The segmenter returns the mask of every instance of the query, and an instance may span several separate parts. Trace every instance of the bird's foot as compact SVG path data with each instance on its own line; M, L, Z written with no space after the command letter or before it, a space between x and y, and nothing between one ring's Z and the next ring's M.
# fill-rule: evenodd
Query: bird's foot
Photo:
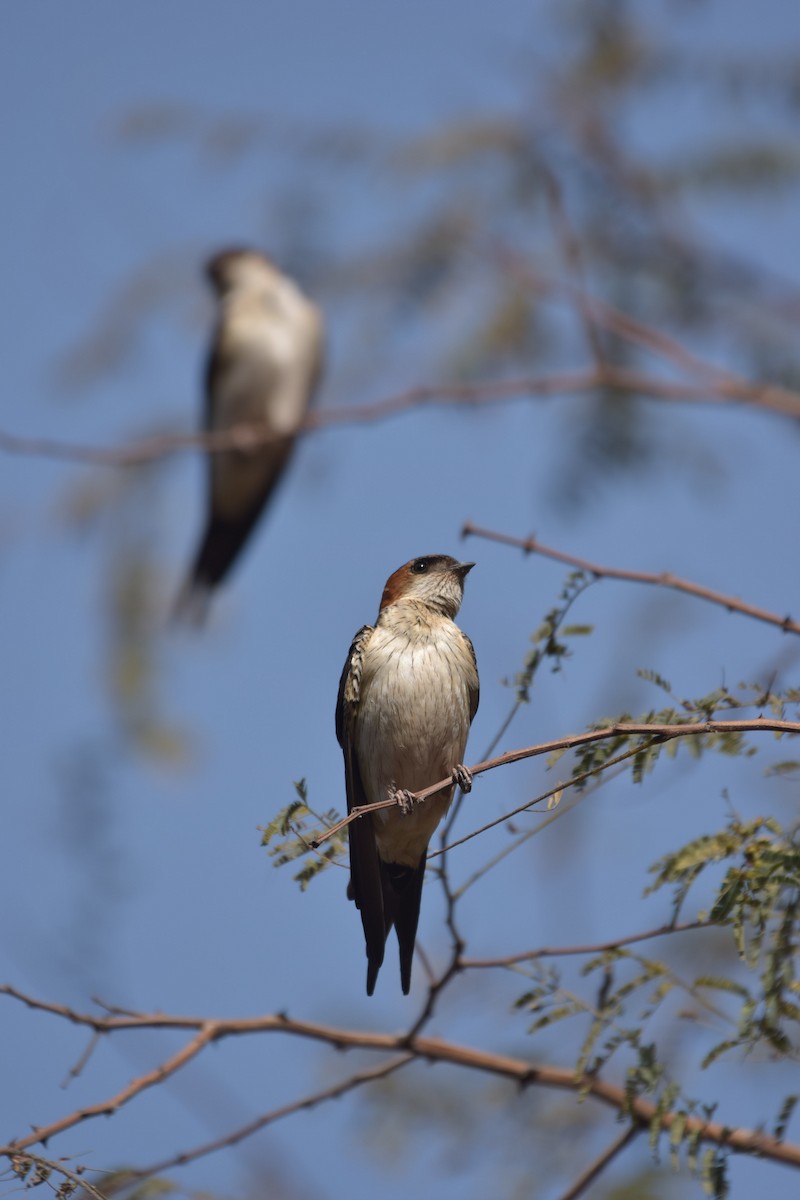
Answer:
M409 790L396 788L393 793L393 798L397 803L401 811L405 815L409 815L413 809L419 802L413 793Z
M453 782L459 787L464 794L468 794L472 790L473 777L472 773L464 764L457 764L452 773Z

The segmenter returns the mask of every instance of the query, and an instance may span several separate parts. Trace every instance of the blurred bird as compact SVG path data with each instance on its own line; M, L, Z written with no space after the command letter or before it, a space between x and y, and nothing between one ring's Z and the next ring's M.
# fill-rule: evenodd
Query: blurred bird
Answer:
M213 589L224 579L240 552L286 468L296 439L291 435L308 410L321 371L323 334L321 313L293 282L262 254L251 249L233 249L216 254L207 264L207 274L218 298L219 312L206 370L205 431L220 431L243 423L270 432L277 438L251 450L232 450L207 455L209 485L205 528L191 569L175 604L175 614L201 624Z
M355 807L395 797L401 804L359 817L349 825L351 879L347 892L361 913L368 962L367 995L372 995L389 933L395 926L399 945L402 991L408 994L428 843L450 805L456 783L467 793L473 780L462 762L470 725L479 705L479 679L472 641L453 623L463 598L464 578L474 563L463 563L443 554L413 559L392 574L385 585L376 626L364 626L354 637L340 681L336 715L336 734L343 751L348 812ZM451 783L420 804L409 795L447 777Z

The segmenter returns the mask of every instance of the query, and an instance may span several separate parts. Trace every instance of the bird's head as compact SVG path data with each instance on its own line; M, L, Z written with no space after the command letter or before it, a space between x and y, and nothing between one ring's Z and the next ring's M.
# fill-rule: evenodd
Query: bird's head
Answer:
M380 604L380 612L391 605L406 600L414 600L452 619L456 616L463 598L464 579L475 563L462 563L447 555L429 555L413 559L394 572L387 581Z
M217 294L222 297L234 290L245 290L262 291L272 289L282 277L280 271L267 257L257 250L245 248L230 248L216 253L206 264L206 274Z

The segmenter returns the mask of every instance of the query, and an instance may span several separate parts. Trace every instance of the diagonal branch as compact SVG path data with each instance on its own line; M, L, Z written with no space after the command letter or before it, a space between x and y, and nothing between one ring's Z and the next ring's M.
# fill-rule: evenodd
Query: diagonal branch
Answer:
M477 526L467 521L461 531L462 537L473 536L519 548L527 554L538 554L585 572L597 579L613 579L658 586L682 592L761 621L777 626L785 632L800 634L800 623L788 616L783 617L703 586L677 577L669 572L654 573L603 566L545 545L534 536L523 539Z
M92 1200L110 1200L107 1196L85 1178L85 1168L79 1168L74 1171L69 1168L64 1159L51 1160L37 1154L24 1154L11 1157L12 1168L23 1183L25 1191L46 1182L53 1186L50 1177L53 1173L59 1175L72 1186L68 1192L61 1189L55 1192L56 1196L77 1194ZM33 1177L30 1170L34 1171Z
M562 780L530 800L506 812L448 844L446 850L455 848L523 813L529 812L533 807L559 796L559 807L545 820L499 852L493 859L476 869L460 890L460 894L521 845L524 840L545 828L548 823L566 811L560 804L561 794L569 788L573 789L602 774L606 779L595 779L595 789L608 779L610 768L618 767L659 743L660 738L652 738L577 774L573 774L568 780ZM574 803L590 794L588 788L575 798ZM440 851L429 856L429 860L437 857Z
M160 1083L183 1067L203 1049L215 1037L215 1027L212 1021L202 1026L195 1037L171 1057L151 1071L140 1076L110 1099L78 1109L46 1127L35 1127L32 1133L11 1143L11 1152L18 1153L37 1143L45 1144L48 1139L94 1117L114 1114L131 1099L145 1090Z
M641 1130L637 1125L632 1124L617 1137L610 1144L584 1171L574 1183L560 1196L558 1200L577 1200L617 1155L628 1146Z
M174 1168L186 1165L200 1158L235 1145L271 1124L299 1112L313 1108L322 1103L339 1097L363 1085L385 1078L414 1059L414 1054L406 1053L389 1059L375 1066L356 1073L328 1088L316 1092L263 1114L228 1134L197 1146L130 1173L130 1182L146 1179Z
M752 1154L800 1168L800 1144L790 1143L763 1132L663 1110L654 1102L594 1075L576 1075L574 1068L540 1064L431 1037L386 1034L344 1029L291 1019L283 1014L269 1014L254 1018L228 1020L154 1014L109 1015L81 1014L64 1006L55 1006L26 995L7 985L1 991L35 1008L58 1013L70 1021L109 1032L121 1028L156 1028L195 1029L196 1037L180 1052L186 1061L204 1044L247 1033L279 1032L287 1036L323 1042L337 1049L359 1048L384 1051L433 1063L447 1064L513 1081L522 1087L536 1086L571 1092L578 1096L588 1095L618 1112L624 1112L639 1129L654 1127L667 1133L678 1119L685 1134L736 1152ZM75 1125L86 1116L116 1110L127 1099L143 1090L145 1079L180 1066L176 1055L161 1067L136 1081L109 1104L78 1112L37 1130L30 1137L0 1146L0 1155L11 1158L32 1142L45 1142L55 1134Z
M623 722L512 751L469 767L472 776L529 758L575 748L610 739L629 737L655 738L663 742L684 737L766 731L781 734L800 734L800 723L763 717L748 720L717 720L690 722L682 724L659 724ZM364 814L394 807L402 801L392 797L370 804L354 807L349 814L333 824L310 844L314 849ZM411 794L415 802L421 802L436 793L452 786L452 776ZM557 791L566 785L560 784L553 790ZM533 801L521 807L527 809Z
M716 921L699 921L666 924L652 929L603 942L559 947L545 947L535 950L496 958L478 959L461 959L460 966L464 969L482 969L513 966L520 963L534 961L542 958L590 955L599 954L629 945L675 933L720 927Z
M645 397L684 403L726 404L741 403L796 417L800 414L800 394L763 384L750 384L725 377L708 377L696 382L675 382L634 370L603 364L543 375L456 385L421 385L374 403L325 409L309 414L288 436L301 435L325 428L371 423L427 406L489 405L527 398L578 394L609 388ZM74 443L51 438L22 436L0 430L0 453L112 467L135 467L189 451L220 453L231 450L251 451L287 436L262 427L245 424L218 431L201 433L166 433L140 437L124 445L108 446Z
M520 257L516 251L500 246L497 250L498 261L511 276L536 289L540 294L562 296L572 305L578 305L584 318L622 339L640 347L678 369L706 382L714 391L718 398L754 402L775 411L798 415L798 394L779 385L753 384L745 377L704 360L661 330L648 325L632 315L589 293L573 280L553 276ZM755 401L754 388L758 391L759 399Z

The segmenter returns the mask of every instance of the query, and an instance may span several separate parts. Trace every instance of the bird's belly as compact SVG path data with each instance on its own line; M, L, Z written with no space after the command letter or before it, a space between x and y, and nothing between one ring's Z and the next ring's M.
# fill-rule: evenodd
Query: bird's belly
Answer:
M454 767L463 761L469 726L468 679L453 656L458 648L432 639L421 644L378 647L374 661L366 660L355 747L367 801L372 802L389 798L397 788L416 792L451 775ZM375 813L374 826L380 855L383 859L416 867L432 835L449 806L454 790L452 785L404 814L396 807Z

